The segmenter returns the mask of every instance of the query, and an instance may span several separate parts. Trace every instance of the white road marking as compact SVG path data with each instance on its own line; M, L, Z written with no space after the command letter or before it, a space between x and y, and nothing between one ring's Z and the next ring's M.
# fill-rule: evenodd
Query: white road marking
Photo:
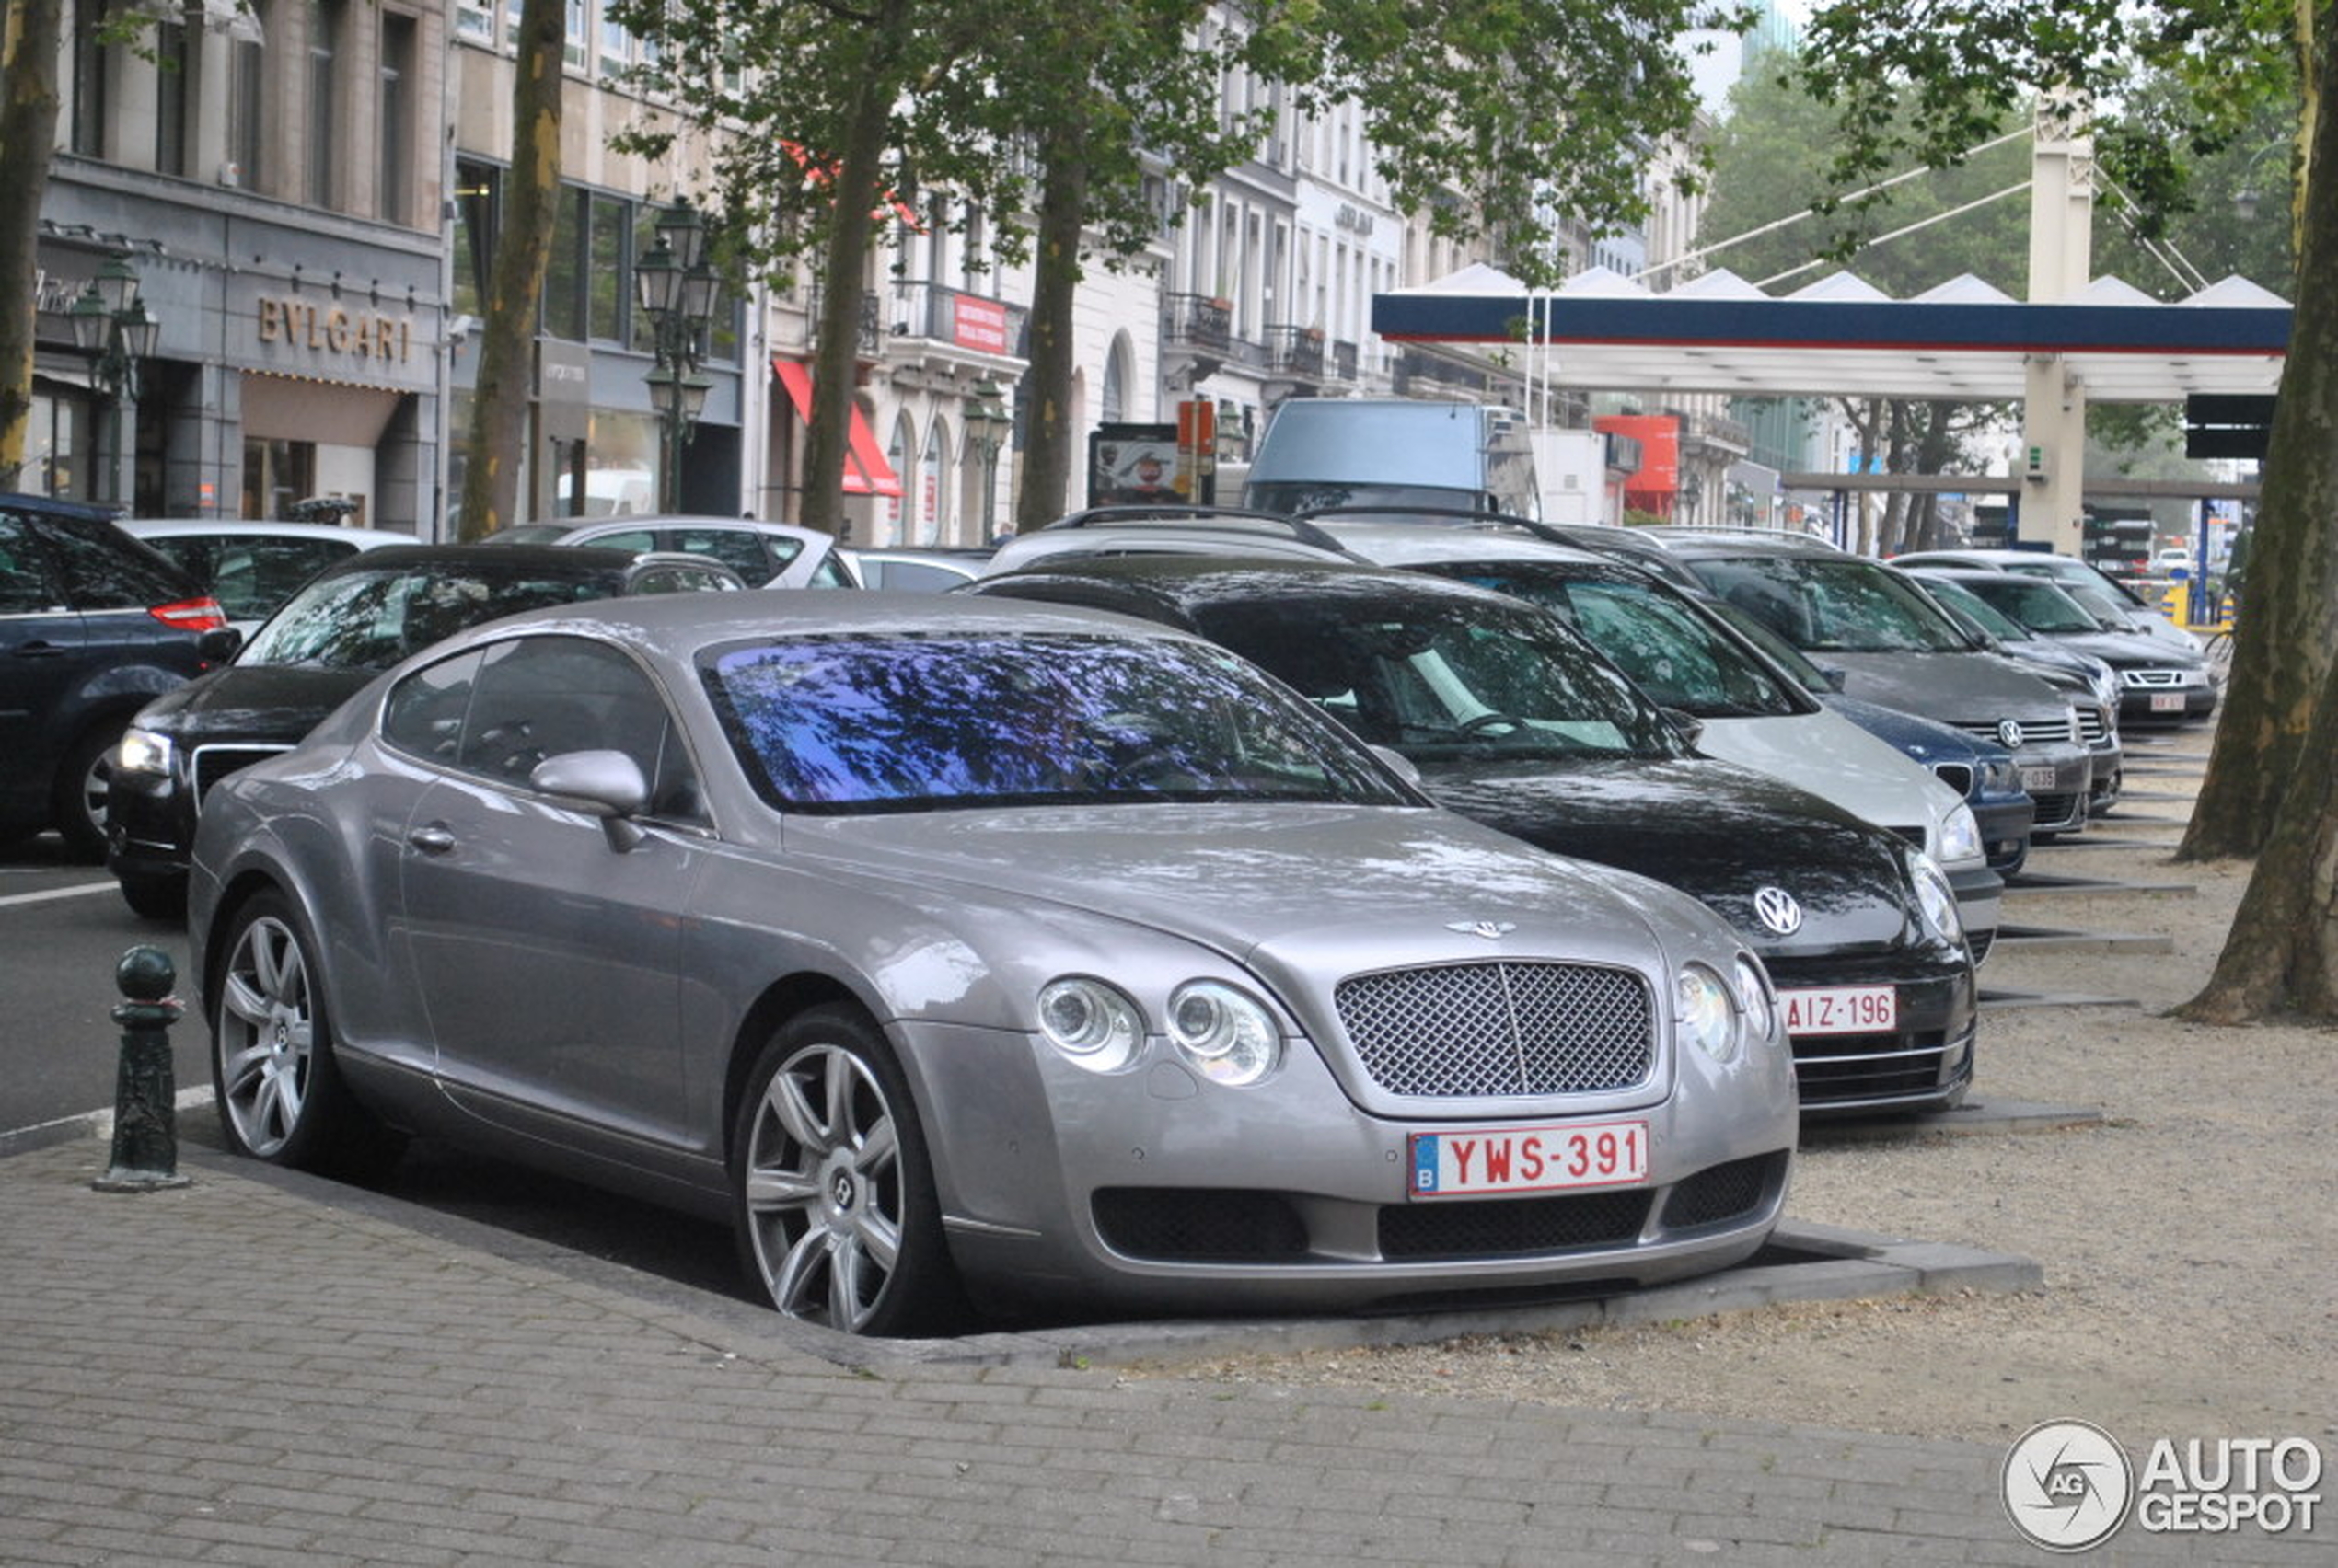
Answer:
M114 891L117 883L108 881L27 894L0 895L0 907L29 905Z

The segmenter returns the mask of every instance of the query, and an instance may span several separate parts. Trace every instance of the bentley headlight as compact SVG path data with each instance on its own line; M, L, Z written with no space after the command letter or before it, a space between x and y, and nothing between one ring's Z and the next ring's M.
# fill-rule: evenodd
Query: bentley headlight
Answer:
M1179 987L1169 1003L1168 1035L1181 1056L1201 1075L1222 1085L1238 1086L1257 1082L1278 1064L1280 1046L1279 1031L1263 1005L1236 988L1216 981L1192 981Z
M1739 1009L1719 975L1703 964L1692 963L1683 967L1676 981L1676 1009L1682 1034L1718 1063L1728 1064L1735 1059L1739 1047Z
M1939 867L1927 856L1918 854L1910 856L1909 866L1920 909L1926 921L1941 937L1952 942L1963 942L1964 934L1952 887Z
M1145 1038L1140 1013L1133 1001L1116 989L1095 979L1076 976L1057 979L1041 989L1038 998L1039 1030L1047 1042L1079 1066L1099 1073L1115 1071L1134 1059Z
M165 774L169 772L176 744L168 734L133 726L124 732L111 759L111 766L117 772Z
M1735 962L1734 974L1739 1001L1750 1032L1763 1039L1770 1039L1776 1028L1775 1001L1766 975L1751 955L1741 954Z
M1946 863L1979 859L1984 853L1980 831L1970 807L1961 802L1941 820L1937 859Z

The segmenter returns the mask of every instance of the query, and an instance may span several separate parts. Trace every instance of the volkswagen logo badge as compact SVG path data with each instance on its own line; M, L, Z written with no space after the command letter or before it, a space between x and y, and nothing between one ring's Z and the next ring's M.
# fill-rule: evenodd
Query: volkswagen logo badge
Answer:
M1765 928L1780 937L1791 936L1800 928L1803 917L1800 906L1795 898L1784 889L1775 886L1765 886L1756 892L1754 901L1755 912Z
M1449 922L1445 928L1462 934L1477 936L1489 940L1496 940L1516 928L1514 923L1505 921L1477 920Z
M1998 742L2008 749L2020 749L2024 742L2024 732L2020 724L2012 719L2005 719L1998 722L1996 732Z

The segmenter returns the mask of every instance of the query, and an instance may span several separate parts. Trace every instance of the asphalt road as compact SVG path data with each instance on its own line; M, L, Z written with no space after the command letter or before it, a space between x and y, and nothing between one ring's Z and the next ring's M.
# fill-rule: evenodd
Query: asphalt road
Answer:
M109 1015L122 997L113 976L123 953L139 945L161 948L179 972L179 992L190 1009L171 1032L180 1142L222 1146L212 1101L207 1025L196 1013L184 930L133 915L102 866L70 864L53 834L0 848L0 1004L9 1023L0 1029L0 1155L88 1133L87 1117L115 1105L121 1031ZM412 1146L395 1170L372 1184L376 1192L434 1212L494 1227L520 1251L543 1249L608 1260L694 1289L744 1298L746 1291L726 1230L426 1140Z
M46 835L0 849L0 1006L8 1022L0 1029L0 1150L26 1138L29 1132L114 1105L121 1031L109 1015L122 997L115 982L115 967L128 950L142 945L160 948L181 972L179 994L190 997L185 932L174 926L143 920L130 912L102 866L70 864L54 835ZM172 1030L176 1076L182 1090L209 1084L201 1020L189 1016Z

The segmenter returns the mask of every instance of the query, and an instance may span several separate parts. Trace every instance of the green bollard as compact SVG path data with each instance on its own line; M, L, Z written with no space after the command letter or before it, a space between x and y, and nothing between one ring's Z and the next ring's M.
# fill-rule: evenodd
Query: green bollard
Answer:
M117 965L116 982L125 999L111 1009L112 1020L122 1028L110 1170L91 1185L99 1192L145 1192L190 1184L190 1179L176 1173L175 1090L173 1065L167 1029L182 1014L183 1005L169 994L177 976L169 956L157 948L142 946L127 950Z

